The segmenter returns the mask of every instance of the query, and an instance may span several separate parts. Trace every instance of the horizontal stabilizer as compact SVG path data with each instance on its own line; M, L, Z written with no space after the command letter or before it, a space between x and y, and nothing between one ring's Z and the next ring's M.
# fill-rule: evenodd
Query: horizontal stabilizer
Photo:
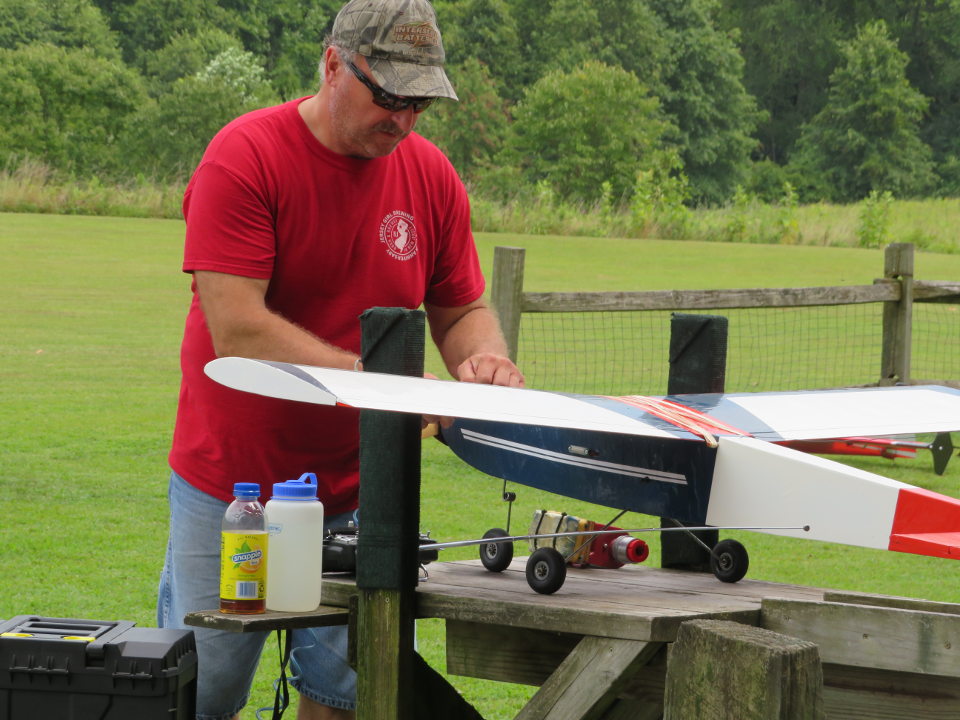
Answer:
M889 550L930 556L960 559L960 500L920 488L907 487L900 490L890 537Z
M960 559L960 531L952 532L905 534L891 534L889 549L895 551L913 554L955 559Z

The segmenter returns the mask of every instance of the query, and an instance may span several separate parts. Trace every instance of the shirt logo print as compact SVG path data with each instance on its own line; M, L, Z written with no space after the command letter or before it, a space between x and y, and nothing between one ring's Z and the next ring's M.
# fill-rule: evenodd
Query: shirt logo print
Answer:
M381 222L380 231L380 241L385 245L387 253L396 260L405 261L412 259L417 254L418 244L418 233L412 215L403 211L396 210L387 214Z

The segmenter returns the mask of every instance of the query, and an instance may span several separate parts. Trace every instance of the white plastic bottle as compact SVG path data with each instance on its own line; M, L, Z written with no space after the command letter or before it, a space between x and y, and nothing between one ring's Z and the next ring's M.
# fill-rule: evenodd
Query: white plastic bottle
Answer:
M268 610L298 612L314 611L320 604L321 586L324 508L317 496L317 482L315 473L304 473L299 479L273 484L273 496L265 505L270 546L270 562L267 567L267 587L266 606Z

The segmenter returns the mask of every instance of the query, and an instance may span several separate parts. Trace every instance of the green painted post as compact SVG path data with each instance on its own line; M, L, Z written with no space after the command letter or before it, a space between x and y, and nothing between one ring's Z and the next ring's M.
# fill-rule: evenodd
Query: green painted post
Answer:
M670 365L667 391L669 395L696 393L715 393L724 392L728 326L727 318L720 316L674 313L671 318ZM710 555L706 549L685 533L661 533L661 566L665 568L683 569L705 572L710 572ZM707 530L694 533L703 543L712 548L719 542L718 530ZM661 527L675 527L676 523L669 518L661 518Z
M357 715L359 720L414 720L413 677L414 629L414 591L417 579L420 471L420 418L414 415L362 410L360 418L360 524L357 564L358 602L356 624L356 653L358 680ZM424 313L393 308L373 308L361 316L364 371L423 376Z
M420 475L420 416L378 411L362 411L360 418L360 526L357 563L357 595L353 649L358 677L357 720L482 720L480 714L414 651L416 590L418 578ZM361 316L364 371L423 376L424 339L424 312L392 308L373 308Z

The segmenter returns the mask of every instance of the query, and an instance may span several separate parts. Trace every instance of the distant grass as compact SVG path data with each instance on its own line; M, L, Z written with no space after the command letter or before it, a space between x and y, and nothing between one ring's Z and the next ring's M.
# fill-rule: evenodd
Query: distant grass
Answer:
M99 619L126 619L153 626L155 594L166 538L166 463L179 383L178 345L189 298L189 278L180 272L183 227L179 221L0 213L0 247L9 272L0 299L0 355L3 401L0 409L0 485L6 499L6 515L0 526L0 617L29 614ZM587 290L791 286L869 283L882 269L882 251L870 250L481 234L477 242L488 273L495 244L527 247L527 288L538 290ZM742 533L752 555L749 577L960 602L955 566L944 561ZM422 527L442 539L473 537L490 527L504 525L506 508L499 498L501 482L469 469L436 442L424 443ZM488 719L511 718L534 689L456 677L451 680ZM957 496L960 465L956 460L942 479L932 474L928 457L912 461L863 460L857 466ZM514 485L519 497L514 513L515 528L524 526L535 508L546 507L601 521L613 512ZM917 275L935 279L960 278L960 256L920 253L917 259ZM420 649L435 667L445 668L442 623L428 621L420 623ZM276 649L270 641L250 707L270 704ZM651 519L634 515L621 522L646 526ZM474 557L472 550L451 550L448 558ZM434 353L427 364L444 375Z

